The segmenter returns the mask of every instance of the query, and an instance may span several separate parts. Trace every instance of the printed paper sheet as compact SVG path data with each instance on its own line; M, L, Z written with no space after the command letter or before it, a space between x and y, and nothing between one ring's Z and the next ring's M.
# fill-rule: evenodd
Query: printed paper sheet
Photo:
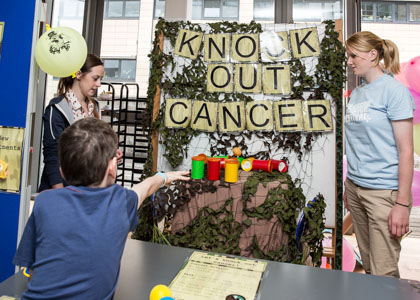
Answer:
M257 293L262 276L266 266L266 262L258 261L242 258L230 257L223 255L214 254L199 252L194 252L191 256L188 261L169 286L175 300L214 300L237 299L254 300ZM243 298L237 298L234 296L229 297L229 295L240 295Z

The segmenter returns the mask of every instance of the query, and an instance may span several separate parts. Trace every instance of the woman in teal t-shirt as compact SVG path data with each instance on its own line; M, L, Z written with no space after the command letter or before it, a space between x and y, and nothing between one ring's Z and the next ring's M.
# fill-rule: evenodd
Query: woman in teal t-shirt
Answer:
M346 111L345 119L346 139L346 152L348 163L347 179L345 183L344 204L350 211L365 271L372 274L399 277L398 262L401 249L400 239L409 229L409 216L412 202L411 189L414 162L413 157L413 118L414 102L408 89L388 74L399 74L399 54L397 46L391 40L384 40L369 31L354 33L346 42L348 65L352 68L355 75L363 77L366 83L358 87L352 93Z

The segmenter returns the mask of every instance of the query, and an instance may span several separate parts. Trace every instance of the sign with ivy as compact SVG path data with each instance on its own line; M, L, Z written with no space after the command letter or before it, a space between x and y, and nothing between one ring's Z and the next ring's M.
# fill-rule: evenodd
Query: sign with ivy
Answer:
M161 169L188 167L189 158L197 154L191 147L196 139L206 139L207 147L204 152L209 155L229 155L229 148L223 140L230 139L233 146L241 147L243 156L265 159L279 155L296 156L300 162L305 153L310 153L314 143L323 133L334 131L335 121L340 111L342 91L345 77L345 55L333 22L316 25L277 24L274 28L264 28L258 23L240 24L233 22L224 22L205 24L195 24L188 22L168 22L162 19L156 25L154 46L150 56L152 65L148 91L148 106L150 114L142 116L146 125L159 131L159 158L164 160ZM151 171L153 162L150 154L146 169ZM153 101L158 90L160 95L157 108ZM252 93L244 92L244 88L253 87ZM253 147L259 139L264 146ZM151 116L153 110L158 114Z
M143 124L152 129L150 137L159 136L159 144L153 146L144 167L146 176L153 174L153 163L160 170L191 169L191 157L203 153L210 155L231 155L232 147L241 147L243 157L253 157L257 159L284 158L289 162L289 175L293 178L290 190L297 190L302 204L321 193L326 205L325 212L327 224L334 225L341 209L341 183L341 134L342 94L345 78L345 51L334 29L334 22L327 21L319 25L295 24L277 24L271 27L255 23L241 24L234 22L222 22L206 24L195 24L183 21L171 22L160 19L156 26L155 37L150 57L152 67L149 81L147 110L142 116ZM139 228L135 235L142 239L148 239L153 231L148 229L156 213L150 201L144 201ZM320 234L314 224L323 224L321 209L315 215L310 245L320 259ZM170 200L163 205L168 209L160 218L177 211ZM302 212L304 204L289 209ZM173 192L175 198L185 187ZM292 254L288 261L295 261L296 257ZM168 239L174 242L174 238L169 235ZM336 243L340 252L340 241ZM254 252L259 253L257 244ZM294 197L292 192L287 197Z

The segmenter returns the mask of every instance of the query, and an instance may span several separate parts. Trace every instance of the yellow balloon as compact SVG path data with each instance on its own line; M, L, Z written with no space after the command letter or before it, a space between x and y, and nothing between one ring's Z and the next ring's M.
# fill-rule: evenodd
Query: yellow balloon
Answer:
M38 65L45 73L58 77L66 77L79 70L83 65L87 56L87 45L82 35L72 28L66 27L59 27L48 30L44 33L36 43L35 52L35 58Z
M157 285L151 290L150 295L150 300L160 300L161 298L169 296L170 297L172 296L171 292L167 286L163 285Z
M420 123L415 125L414 124L413 130L414 148L415 153L419 156L420 156Z

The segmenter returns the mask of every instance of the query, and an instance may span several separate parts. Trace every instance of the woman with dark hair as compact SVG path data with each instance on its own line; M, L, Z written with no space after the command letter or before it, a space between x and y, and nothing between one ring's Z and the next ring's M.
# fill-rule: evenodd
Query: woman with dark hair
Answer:
M400 241L403 235L409 231L409 218L412 201L411 188L413 176L413 112L415 108L414 101L408 89L388 74L396 74L400 71L398 47L392 41L382 39L367 30L353 34L346 42L348 59L347 63L352 68L355 75L363 77L366 82L352 91L346 111L345 119L346 139L346 150L348 165L347 179L345 183L344 204L350 211L365 272L377 275L399 277L398 262L401 249Z
M99 104L93 97L98 89L101 85L101 81L104 75L104 63L100 58L93 54L88 54L85 62L81 69L71 76L59 79L58 90L57 97L52 99L46 109L43 118L43 146L44 166L39 191L54 188L60 188L64 186L65 182L61 175L59 170L58 149L58 141L60 136L64 129L79 119L90 117L100 118L101 114ZM118 155L121 156L120 150Z

